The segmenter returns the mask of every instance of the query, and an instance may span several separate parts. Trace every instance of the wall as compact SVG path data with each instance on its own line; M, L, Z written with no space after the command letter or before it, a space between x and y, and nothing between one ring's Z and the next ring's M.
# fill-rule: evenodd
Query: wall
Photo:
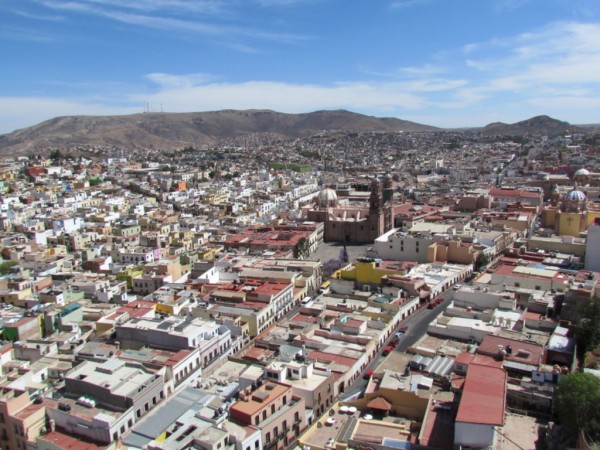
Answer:
M493 425L487 425L455 422L455 433L454 442L455 446L459 445L477 447L487 447L493 445L495 433Z

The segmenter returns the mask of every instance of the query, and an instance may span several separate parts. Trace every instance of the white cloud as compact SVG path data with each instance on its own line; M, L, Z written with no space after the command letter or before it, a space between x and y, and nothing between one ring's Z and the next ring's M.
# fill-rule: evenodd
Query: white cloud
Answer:
M474 70L480 79L477 85L473 84L472 88L482 96L495 96L507 94L520 94L522 102L539 105L543 103L542 99L548 96L546 104L550 105L556 96L549 93L569 91L572 95L568 98L600 96L600 82L597 74L600 73L600 24L566 22L552 24L546 27L506 39L502 44L497 38L486 43L476 44L463 49L468 55L466 67ZM476 53L484 54L483 58L477 58ZM582 100L581 105L589 103Z
M307 39L307 36L290 33L281 33L264 29L252 28L236 25L240 20L232 7L234 2L223 1L167 0L139 0L123 2L119 0L35 0L43 5L54 10L75 12L100 16L122 23L154 29L165 30L202 34L212 36L227 37L229 42L236 38L257 39L287 43L292 43ZM243 46L230 44L230 48L241 48L243 52L253 51L247 44ZM227 45L227 41L220 44Z
M340 83L329 86L310 84L297 84L263 81L249 81L242 83L213 83L209 84L173 86L151 95L138 95L133 97L138 102L145 99L154 104L162 103L167 111L190 111L224 109L249 109L253 108L270 109L286 112L305 112L319 109L340 108L387 111L408 110L423 107L427 101L415 94L405 85L393 83L380 84L365 82Z

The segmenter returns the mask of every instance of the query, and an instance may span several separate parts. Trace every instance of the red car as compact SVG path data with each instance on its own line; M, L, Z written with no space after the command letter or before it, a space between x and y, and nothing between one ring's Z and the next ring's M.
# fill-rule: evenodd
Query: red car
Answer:
M372 376L373 372L373 370L368 370L364 373L363 378L363 379L367 380L368 379Z
M382 355L385 356L386 356L394 350L394 346L390 345L388 345L388 346L384 348Z
M399 343L400 339L397 337L391 340L389 345L394 347Z
M435 305L434 303L428 303L427 305L427 309L433 309Z
M438 305L444 302L445 299L441 297L439 299L438 297L435 301L436 304Z

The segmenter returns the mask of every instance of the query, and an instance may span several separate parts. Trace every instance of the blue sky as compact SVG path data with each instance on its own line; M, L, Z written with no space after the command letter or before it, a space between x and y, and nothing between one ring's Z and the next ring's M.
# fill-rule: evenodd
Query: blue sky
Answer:
M394 117L442 127L481 126L497 121L511 123L541 114L576 123L600 123L600 0L0 0L0 134L26 127L57 116L123 114L152 111L178 112L257 108L294 113L340 108L381 117Z

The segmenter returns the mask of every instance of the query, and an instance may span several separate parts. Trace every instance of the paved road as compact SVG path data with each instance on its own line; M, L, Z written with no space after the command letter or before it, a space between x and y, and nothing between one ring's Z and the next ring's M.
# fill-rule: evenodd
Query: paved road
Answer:
M439 305L431 309L424 308L420 309L399 324L399 326L408 326L408 330L401 339L395 350L399 352L404 352L411 346L412 346L426 333L428 324L444 310L449 304L453 297L454 290L450 289L440 296L446 299ZM354 384L345 391L341 398L345 399L365 390L368 381L361 378L356 379ZM367 366L364 371L375 370L385 358L379 353ZM392 335L389 340L395 337Z

